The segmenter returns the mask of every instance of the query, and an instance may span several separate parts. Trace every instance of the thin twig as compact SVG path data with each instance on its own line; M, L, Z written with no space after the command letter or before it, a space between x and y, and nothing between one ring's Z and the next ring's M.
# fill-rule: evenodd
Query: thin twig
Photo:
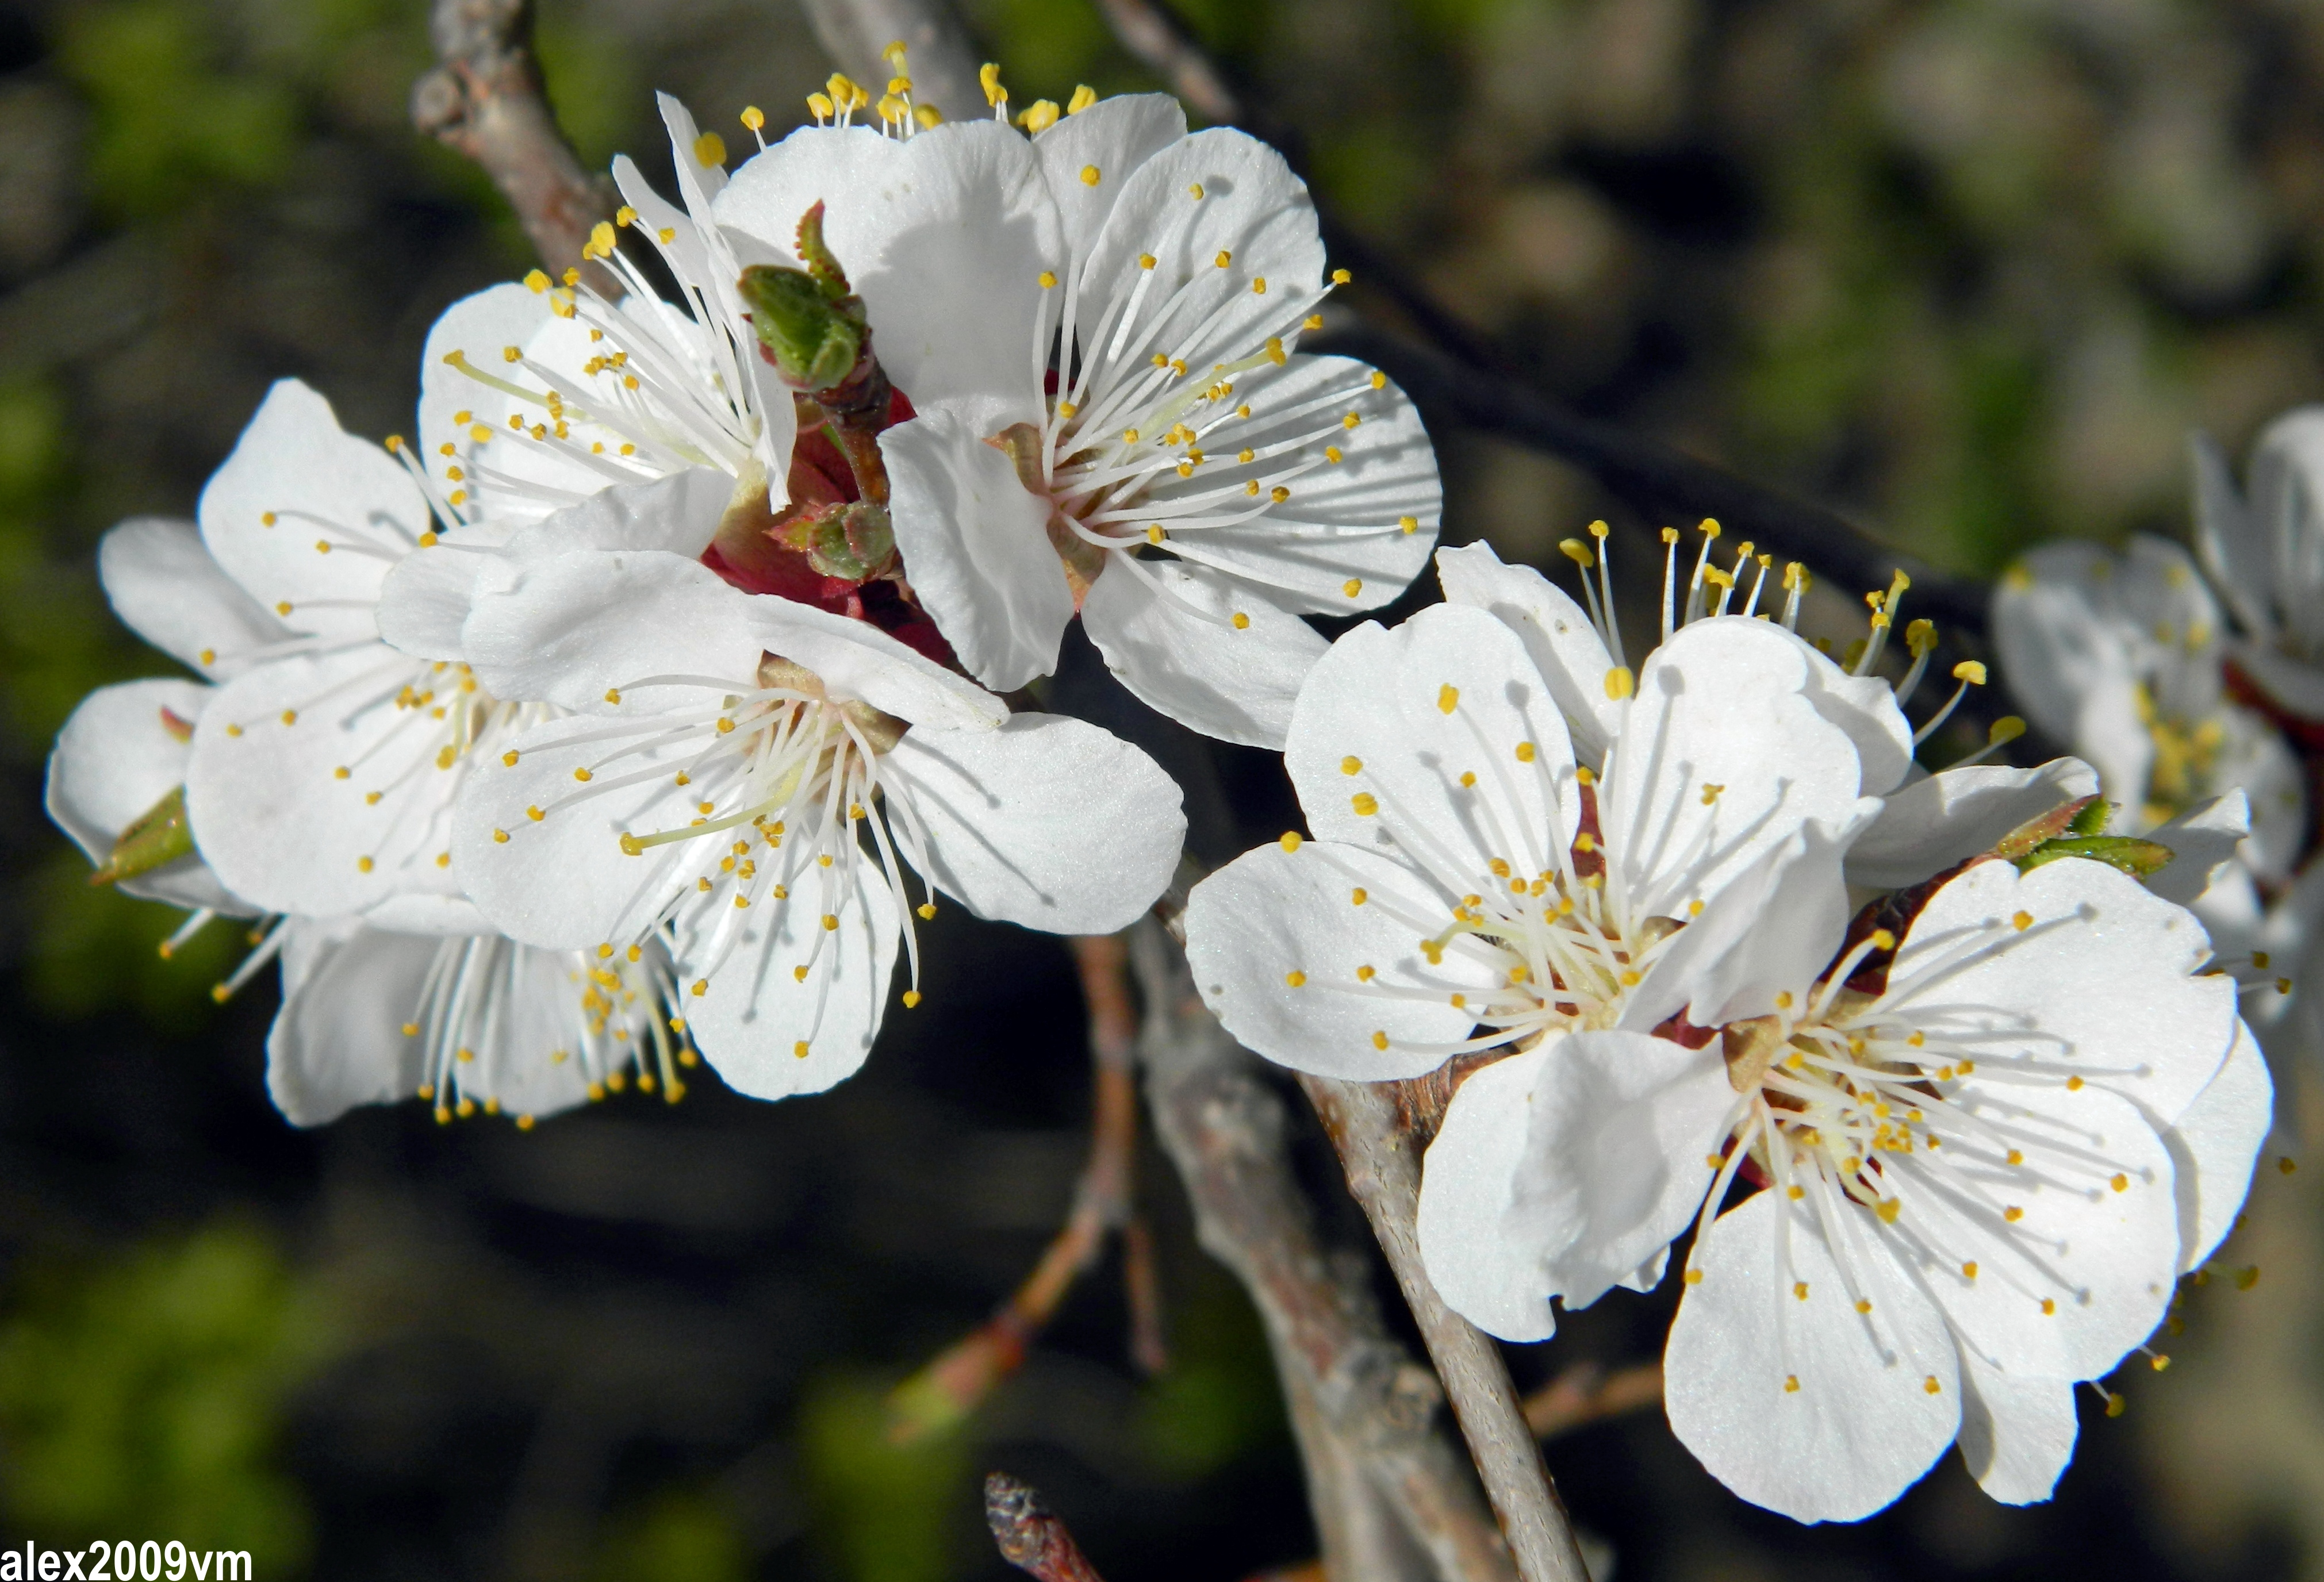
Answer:
M936 106L943 115L957 120L982 111L986 102L977 77L979 60L969 37L951 8L938 0L801 0L818 42L843 70L858 79L875 99L892 73L883 53L893 42L905 44L914 102Z
M1181 952L1156 924L1132 931L1132 961L1147 1011L1139 1046L1155 1131L1188 1189L1201 1244L1240 1279L1264 1321L1300 1442L1326 1569L1334 1582L1374 1582L1429 1570L1446 1582L1510 1582L1516 1572L1465 1458L1443 1429L1436 1381L1390 1338L1361 1262L1329 1255L1320 1242L1306 1192L1293 1172L1285 1140L1290 1119L1281 1100L1201 1003Z
M988 1524L1003 1559L1043 1582L1102 1582L1062 1520L1056 1515L1030 1485L1004 1473L992 1472L985 1479L984 1495Z
M1567 1369L1545 1387L1524 1399L1521 1409L1527 1425L1538 1439L1550 1439L1607 1418L1661 1403L1664 1384L1662 1364L1654 1362L1630 1366L1608 1374L1596 1364L1582 1363Z
M1885 587L1895 569L1911 576L1910 607L1962 632L1984 632L1988 593L1980 582L1944 572L1871 536L1835 512L1793 498L1624 429L1565 411L1519 382L1368 327L1353 326L1312 339L1309 346L1370 361L1392 375L1428 416L1561 456L1577 464L1653 520L1685 522L1715 517L1728 531L1807 563L1818 577L1852 587Z
M1119 42L1165 82L1174 95L1205 119L1222 124L1236 124L1245 121L1245 106L1220 69L1196 43L1176 16L1151 0L1095 0Z
M1088 1008L1094 1083L1091 1149L1066 1220L1029 1275L993 1315L895 1389L889 1399L890 1437L901 1444L950 1428L975 1409L1021 1365L1030 1342L1048 1324L1076 1282L1100 1261L1110 1234L1129 1223L1138 1130L1134 1054L1137 1022L1127 983L1127 946L1119 936L1089 936L1072 939ZM1164 1358L1149 1261L1141 1271L1133 1255L1128 1273L1132 1289L1132 1356L1142 1366L1160 1366Z
M1354 1083L1302 1075L1301 1082L1338 1150L1351 1193L1364 1210L1422 1333L1524 1582L1590 1582L1574 1535L1522 1412L1505 1362L1494 1342L1443 1304L1421 1264L1416 1227L1420 1173L1417 1144L1405 1122L1393 1085Z
M440 64L415 82L410 105L414 125L480 165L500 189L551 272L584 266L582 249L595 224L610 216L613 207L604 186L588 176L562 134L548 100L532 44L533 17L530 0L435 0L429 30ZM619 284L591 263L592 283L609 295L621 295Z

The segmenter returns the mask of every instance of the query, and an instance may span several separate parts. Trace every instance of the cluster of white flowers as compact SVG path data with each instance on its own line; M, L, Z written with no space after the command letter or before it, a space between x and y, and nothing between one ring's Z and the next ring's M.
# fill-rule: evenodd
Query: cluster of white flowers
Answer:
M2319 803L2310 777L2324 746L2324 408L2290 412L2263 433L2251 463L2249 494L2238 491L2215 444L2199 435L2192 445L2196 537L2203 570L2176 544L2142 535L2118 553L2084 543L2048 544L2011 568L1996 592L1990 624L2004 677L2032 722L2095 767L2103 794L2121 807L2126 826L2176 851L2231 856L2224 865L2181 862L2149 882L2200 915L2221 958L2235 961L2258 991L2246 998L2246 1015L2271 1042L2313 1044L2324 1031L2312 992L2302 1003L2298 986L2324 981L2324 864L2313 856Z
M51 760L51 811L115 883L212 917L255 918L261 944L222 992L282 958L271 1088L300 1125L384 1099L534 1118L634 1082L675 1098L697 1057L761 1098L825 1089L862 1064L940 891L983 916L1065 934L1123 928L1165 889L1185 836L1178 789L1136 748L1033 704L1074 619L1130 692L1197 731L1283 751L1310 823L1201 883L1185 921L1202 992L1239 1038L1286 1066L1352 1080L1460 1079L1427 1159L1419 1230L1431 1274L1455 1308L1505 1338L1545 1338L1554 1309L1660 1281L1674 1241L1693 1231L1666 1368L1674 1430L1738 1494L1804 1520L1858 1518L1890 1502L1954 1439L1997 1498L2045 1497L2072 1449L2072 1388L2116 1366L2230 1225L2271 1118L2268 1072L2237 1011L2255 947L2224 963L2188 902L2262 916L2305 835L2298 766L2246 688L2306 719L2324 715L2303 428L2264 452L2250 510L2205 457L2205 549L2248 639L2233 648L2184 556L2048 551L2003 593L1996 628L2034 715L2091 760L1924 771L1914 760L1982 669L1915 730L1904 714L1936 647L1926 621L1902 630L1903 679L1881 678L1903 579L1844 667L1794 634L1805 575L1706 535L1682 593L1680 535L1667 529L1660 644L1631 667L1603 546L1572 540L1589 609L1483 547L1436 553L1445 601L1391 630L1365 622L1329 646L1303 619L1378 608L1421 573L1439 528L1437 464L1413 405L1378 371L1295 349L1332 286L1307 195L1274 151L1151 96L1031 107L1013 128L991 71L992 120L944 124L912 103L899 67L880 103L838 78L803 128L740 166L667 98L680 203L616 162L624 207L561 282L540 273L456 303L428 337L415 444L353 438L305 385L278 384L187 522L132 520L104 543L103 582L123 620L200 676L103 689L72 717Z
M1361 625L1334 644L1297 698L1286 757L1313 835L1256 850L1196 887L1185 922L1198 985L1228 1028L1262 1054L1299 1070L1360 1081L1416 1078L1450 1063L1461 1081L1425 1158L1418 1232L1430 1276L1452 1306L1496 1336L1545 1339L1554 1311L1662 1282L1673 1242L1693 1231L1665 1362L1667 1414L1677 1435L1732 1490L1803 1521L1858 1519L1889 1504L1956 1440L1984 1488L2008 1503L2045 1498L2072 1451L2075 1384L2107 1375L2163 1320L2177 1277L2208 1257L2239 1209L2271 1118L2271 1081L2200 922L2138 877L2201 890L2234 840L2174 851L2105 829L2097 774L2082 762L1922 771L1900 700L1918 686L1932 647L1925 625L1906 629L1914 663L1896 690L1873 674L1902 586L1877 598L1873 635L1846 669L1755 608L1766 563L1720 571L1707 542L1681 608L1673 545L1661 644L1631 671L1600 556L1575 543L1591 609L1480 547L1437 553L1445 601L1392 630Z
M1238 132L1189 133L1176 102L1147 96L958 125L899 113L853 126L862 93L836 78L820 118L726 175L723 145L665 97L681 202L666 202L622 159L622 211L586 248L592 271L497 287L453 305L427 339L415 444L350 437L321 395L287 380L268 397L188 522L134 520L106 538L102 579L121 618L203 679L137 682L93 694L63 731L50 774L52 814L123 888L196 909L182 935L219 915L260 919L254 950L221 996L281 955L286 995L270 1044L270 1088L291 1120L319 1124L356 1104L419 1096L441 1117L504 1111L521 1123L634 1082L675 1098L699 1057L742 1092L770 1098L828 1088L864 1061L906 956L904 1006L919 1002L917 927L949 895L979 915L1064 934L1118 930L1152 904L1173 874L1185 833L1178 788L1138 749L1011 694L1055 669L1063 628L1077 612L1127 685L1197 730L1279 748L1299 681L1325 647L1298 616L1370 608L1402 591L1434 544L1439 495L1434 455L1409 401L1370 368L1293 350L1329 287L1312 206L1277 153ZM657 256L678 297L657 296L636 247Z

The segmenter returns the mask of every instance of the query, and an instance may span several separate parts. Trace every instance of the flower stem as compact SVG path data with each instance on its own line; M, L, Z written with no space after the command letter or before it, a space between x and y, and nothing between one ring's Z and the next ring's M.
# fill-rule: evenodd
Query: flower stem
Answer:
M1408 1302L1524 1582L1588 1582L1589 1575L1505 1364L1494 1341L1443 1304L1422 1266L1416 1228L1420 1144L1406 1121L1394 1085L1353 1083L1305 1075L1299 1080L1340 1154L1351 1193L1362 1208Z

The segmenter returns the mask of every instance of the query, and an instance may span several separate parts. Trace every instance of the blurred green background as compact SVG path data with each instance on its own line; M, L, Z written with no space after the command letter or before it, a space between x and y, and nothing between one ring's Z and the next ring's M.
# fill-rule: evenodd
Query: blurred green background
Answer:
M1088 1093L1071 969L1055 943L950 918L932 932L927 1011L898 1019L865 1075L827 1098L756 1107L705 1083L676 1110L636 1095L520 1136L498 1122L438 1129L414 1107L293 1134L263 1102L264 981L221 1011L207 992L244 947L223 924L164 964L169 912L98 890L38 809L41 763L58 725L88 687L161 669L108 616L90 570L97 536L127 513L186 513L271 379L304 377L360 432L408 429L421 336L445 304L533 262L483 178L408 130L406 95L429 60L418 0L76 0L0 9L0 1540L171 1539L255 1551L262 1577L918 1581L999 1574L974 1516L977 1477L1003 1466L1047 1487L1112 1579L1244 1577L1311 1554L1293 1456L1251 1312L1195 1247L1166 1165L1141 1163L1160 1232L1174 1362L1151 1381L1129 1368L1117 1268L1090 1280L1021 1374L959 1435L901 1454L879 1436L879 1393L1005 1295L1066 1209ZM2200 425L2237 449L2278 409L2318 395L2324 202L2324 6L2283 0L1190 0L1183 13L1299 146L1320 195L1556 398L1840 508L1935 562L1987 574L2039 537L2185 531L2184 435ZM1575 1509L1635 1578L2324 1577L2324 1218L2310 1173L2262 1177L2235 1260L2268 1275L2190 1292L2172 1370L2128 1379L2126 1419L2097 1412L2056 1505L2015 1513L1986 1504L1950 1461L1895 1511L1858 1529L1803 1531L1739 1504L1699 1473L1652 1413L1559 1440L1551 1459ZM543 0L540 41L557 108L592 167L624 150L667 175L650 90L676 91L738 151L745 104L787 126L828 69L790 0ZM1536 561L1610 501L1554 460L1443 431L1451 536ZM1085 0L974 0L967 18L1020 100L1150 87ZM1611 1301L1517 1360L1522 1376L1653 1355L1667 1308ZM1327 1194L1334 1235L1360 1246L1360 1222Z

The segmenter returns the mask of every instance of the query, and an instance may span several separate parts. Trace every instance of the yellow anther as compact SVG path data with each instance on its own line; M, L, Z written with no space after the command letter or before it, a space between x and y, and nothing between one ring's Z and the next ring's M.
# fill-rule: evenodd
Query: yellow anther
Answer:
M1307 979L1303 971L1295 970L1286 974L1285 980L1287 986L1295 989L1304 986Z
M1282 851L1287 854L1297 851L1303 842L1303 838L1296 831L1286 831L1279 839L1278 843Z
M1246 630L1250 626L1250 618L1246 612L1235 612L1231 617L1231 624L1236 630Z
M819 123L826 122L835 117L837 111L832 99L821 92L811 92L807 97L807 103L811 112Z
M1065 115L1075 115L1089 108L1098 102L1098 95L1090 86L1084 84L1076 87L1066 106Z
M1379 805L1376 797L1369 793L1358 793L1351 798L1351 805L1354 813L1360 816L1372 816L1378 813Z
M1052 101L1042 99L1036 101L1019 116L1019 124L1029 133L1036 134L1045 132L1057 122L1060 113L1057 106Z
M757 133L764 127L766 119L762 110L752 105L742 111L739 117L740 123L748 130Z
M1350 578L1343 585L1343 594L1351 600L1360 596L1363 584L1360 578Z
M1604 679L1604 689L1609 700L1620 701L1632 695L1635 690L1635 676L1628 667L1615 667L1608 671Z
M1580 566L1586 569L1595 566L1595 556L1590 547L1578 539L1569 538L1560 541L1559 549Z
M359 872L367 874L373 871L374 867L374 862L373 858L369 856L362 856L357 859L356 866Z
M1441 713L1450 715L1457 709L1460 694L1457 687L1448 683L1441 685L1436 699L1436 704Z
M1084 166L1080 172L1080 179L1084 186L1094 187L1099 185L1102 179L1102 173L1098 166L1093 164Z
M2027 728L2026 723L2020 716L2009 715L1996 721L1988 729L1988 745L2005 744L2024 736Z
M1054 289L1057 283L1054 272L1044 270L1038 277L1038 282L1044 290Z
M990 106L996 107L1007 102L1008 94L1001 80L999 64L987 61L979 69L979 81Z
M1982 663L1973 660L1965 660L1956 665L1952 672L1954 678L1974 685L1985 685L1987 679L1987 668Z
M1384 1051L1389 1047L1389 1039L1384 1030L1376 1030L1371 1036L1371 1041L1376 1050Z

